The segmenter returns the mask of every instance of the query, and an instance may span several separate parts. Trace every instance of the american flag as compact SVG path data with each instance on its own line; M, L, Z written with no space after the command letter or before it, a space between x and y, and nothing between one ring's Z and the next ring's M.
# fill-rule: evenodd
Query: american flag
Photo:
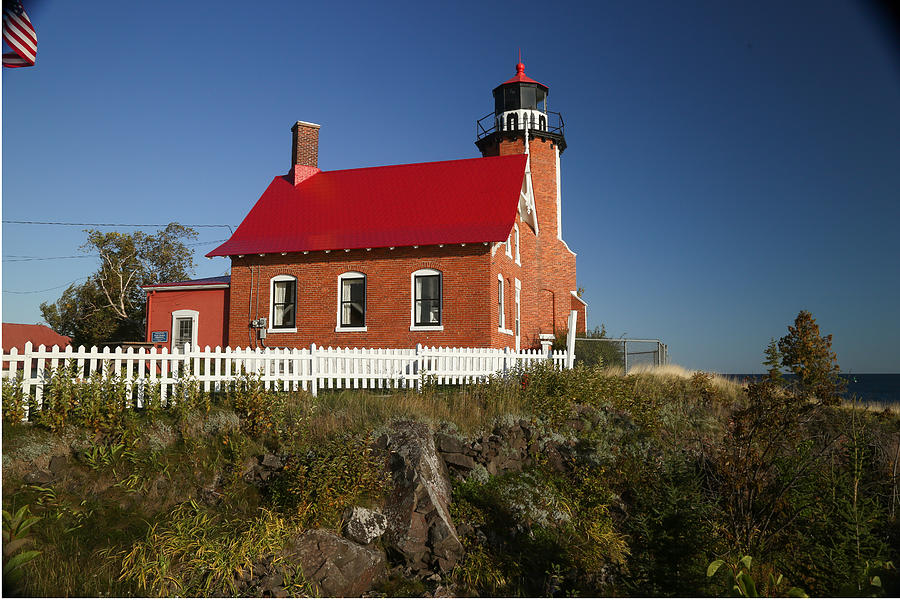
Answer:
M2 54L2 64L6 67L20 67L33 66L35 63L37 47L37 37L33 26L20 0L4 2L2 35L4 40L14 52Z

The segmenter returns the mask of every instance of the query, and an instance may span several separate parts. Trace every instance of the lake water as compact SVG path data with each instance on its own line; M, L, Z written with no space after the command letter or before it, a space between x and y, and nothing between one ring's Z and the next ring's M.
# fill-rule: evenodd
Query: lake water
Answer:
M874 402L885 404L900 404L900 374L843 374L842 376L847 382L847 391L843 396L848 399L855 395L861 403ZM725 376L740 381L746 378L753 380L763 378L764 374L730 374Z

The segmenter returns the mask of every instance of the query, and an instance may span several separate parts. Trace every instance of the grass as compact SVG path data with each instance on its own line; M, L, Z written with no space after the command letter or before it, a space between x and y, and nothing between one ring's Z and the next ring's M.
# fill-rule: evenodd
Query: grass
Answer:
M338 527L344 507L380 503L381 453L366 454L376 433L401 418L439 425L450 423L461 436L472 438L512 416L540 423L539 432L579 440L580 447L591 448L578 470L566 475L517 475L471 488L468 500L452 507L462 523L492 517L498 532L514 527L505 556L473 537L465 541L470 552L453 578L469 594L550 593L551 589L522 587L524 580L563 582L569 569L595 573L628 559L628 547L656 553L656 537L640 546L635 537L642 529L623 530L620 493L631 503L644 491L668 480L658 460L674 461L691 474L691 458L720 442L730 412L747 398L743 385L727 378L670 365L661 368L637 367L625 377L614 368L577 367L564 373L545 366L476 384L440 387L426 381L420 390L362 390L324 391L315 399L308 394L265 391L248 384L246 394L199 398L181 410L142 411L120 421L127 430L103 433L67 425L52 432L30 423L4 427L4 509L15 510L27 504L40 519L33 532L41 555L27 566L29 595L41 596L231 595L254 592L241 587L249 569L272 558L287 537L307 527ZM71 458L67 473L43 488L22 485L22 468L48 458L75 441L87 447ZM266 452L288 455L287 465L264 492L240 478L250 459ZM671 510L644 528L665 540L671 518L694 520L702 513L673 501ZM423 592L422 583L396 578L385 583L383 591ZM301 574L284 572L294 595L311 592ZM580 411L597 419L576 435ZM675 486L670 497L680 499L684 488ZM602 589L565 587L574 593ZM647 504L657 506L653 493ZM215 490L208 498L200 490Z

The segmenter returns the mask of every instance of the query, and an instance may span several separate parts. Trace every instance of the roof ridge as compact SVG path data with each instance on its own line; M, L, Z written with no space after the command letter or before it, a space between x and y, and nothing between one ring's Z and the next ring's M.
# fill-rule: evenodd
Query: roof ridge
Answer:
M320 170L316 175L321 174L341 173L351 171L397 168L452 163L457 163L467 161L476 161L500 159L507 159L511 157L516 157L523 156L524 153L499 156L481 157L475 157L459 159L449 159L445 160L383 165L364 167L358 167L343 169L327 170ZM315 176L314 174L309 179Z

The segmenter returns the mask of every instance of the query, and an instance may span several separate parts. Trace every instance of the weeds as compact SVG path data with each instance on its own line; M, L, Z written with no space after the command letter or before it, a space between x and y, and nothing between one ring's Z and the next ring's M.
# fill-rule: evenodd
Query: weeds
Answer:
M4 595L7 596L17 591L23 579L25 567L42 553L37 550L24 550L24 547L34 541L30 533L30 528L40 521L40 517L29 516L29 505L24 505L14 515L4 510L2 512L3 526L2 532L3 542L3 581Z
M249 519L238 515L230 517L194 502L190 501L173 509L164 520L152 526L144 539L134 543L130 549L111 558L121 566L120 580L132 582L143 594L155 596L237 596L242 574L247 570L252 576L253 564L257 560L280 549L291 532L288 521L263 508L258 515ZM302 584L295 576L291 583L302 589Z

